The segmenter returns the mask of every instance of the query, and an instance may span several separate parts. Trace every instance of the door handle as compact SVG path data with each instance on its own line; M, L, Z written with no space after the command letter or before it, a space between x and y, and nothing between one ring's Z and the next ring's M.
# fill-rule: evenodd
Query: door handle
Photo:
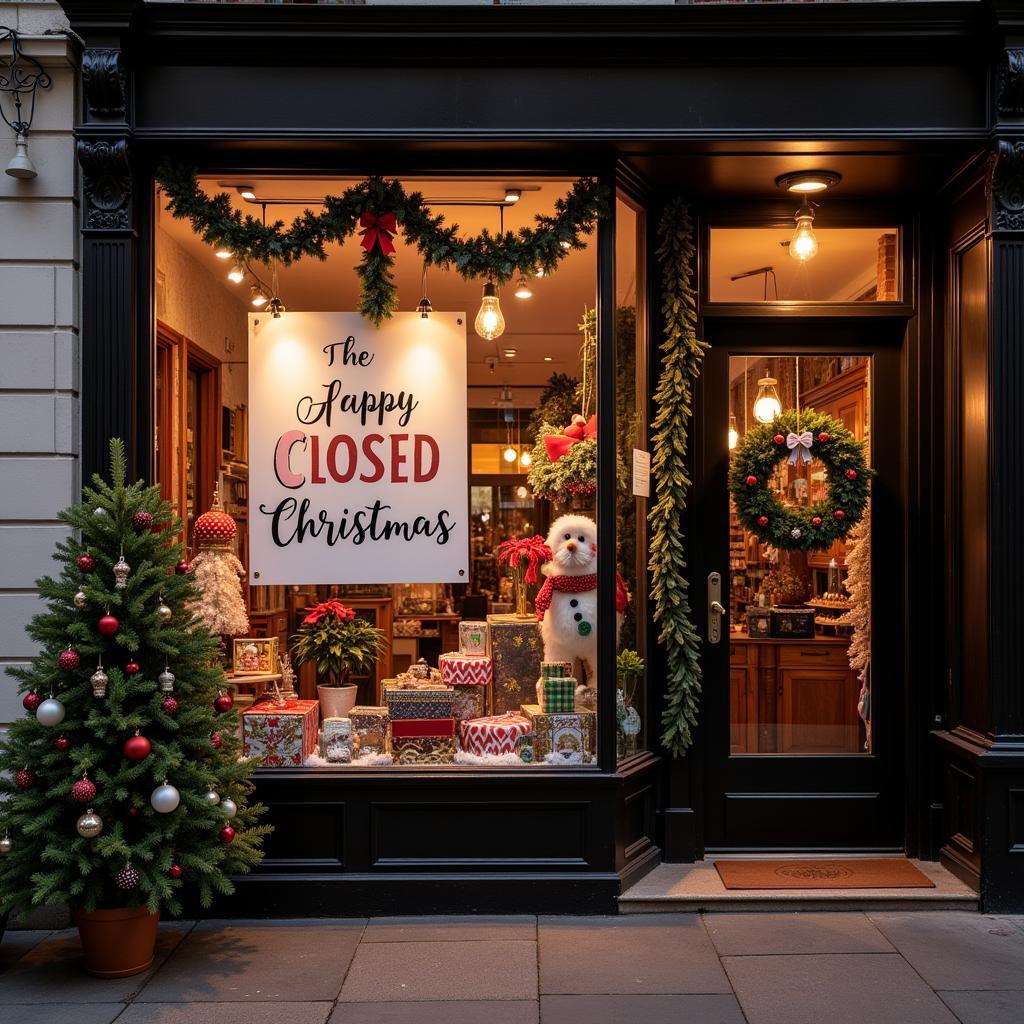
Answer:
M726 610L721 601L722 576L719 572L713 571L708 575L707 582L708 615L707 630L707 643L712 644L717 644L721 641L722 625L722 619L726 614Z

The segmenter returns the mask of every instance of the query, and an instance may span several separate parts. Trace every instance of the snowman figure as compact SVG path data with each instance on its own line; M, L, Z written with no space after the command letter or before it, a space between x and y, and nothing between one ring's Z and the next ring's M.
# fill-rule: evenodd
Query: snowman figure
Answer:
M542 569L546 579L534 602L540 620L545 661L581 662L588 689L596 688L597 650L597 524L588 517L570 514L560 517L552 525L546 541L553 557ZM617 576L616 598L617 632L629 598L624 582Z

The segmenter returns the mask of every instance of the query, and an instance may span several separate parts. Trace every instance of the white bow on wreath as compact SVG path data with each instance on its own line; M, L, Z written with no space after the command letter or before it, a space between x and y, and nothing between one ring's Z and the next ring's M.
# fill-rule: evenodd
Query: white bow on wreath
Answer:
M799 434L791 432L786 436L786 443L790 451L788 462L791 465L797 465L799 461L808 464L813 460L810 451L813 441L813 437L811 431L804 431Z

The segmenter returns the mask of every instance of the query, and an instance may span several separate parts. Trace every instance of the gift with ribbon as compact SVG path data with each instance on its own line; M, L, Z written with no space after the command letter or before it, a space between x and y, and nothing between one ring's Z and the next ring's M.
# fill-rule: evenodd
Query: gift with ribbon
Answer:
M786 444L790 452L788 465L796 465L801 462L807 464L813 460L810 451L813 441L813 434L808 430L801 433L789 432L786 437Z
M379 245L383 254L388 255L395 253L396 249L392 241L398 227L396 215L393 211L379 216L365 210L360 217L359 223L363 230L359 232L362 237L361 245L368 252L372 252L375 246Z
M559 434L552 434L544 436L544 442L550 461L556 462L569 451L572 446L580 441L597 439L597 419L596 414L587 419L579 414L572 416L572 422Z

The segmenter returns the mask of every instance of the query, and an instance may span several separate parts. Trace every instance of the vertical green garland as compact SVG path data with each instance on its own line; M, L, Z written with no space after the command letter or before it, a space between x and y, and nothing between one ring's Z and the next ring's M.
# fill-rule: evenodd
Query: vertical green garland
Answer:
M700 639L692 619L682 521L691 481L686 462L689 423L692 413L692 386L699 374L706 345L696 338L696 302L693 283L695 247L691 217L685 204L677 199L667 205L659 226L660 243L657 254L662 269L664 338L661 344L662 369L655 397L657 411L653 424L653 471L656 500L649 514L651 530L650 563L655 622L660 626L659 641L665 646L667 663L667 703L662 716L662 745L674 755L683 755L691 744L701 686Z

